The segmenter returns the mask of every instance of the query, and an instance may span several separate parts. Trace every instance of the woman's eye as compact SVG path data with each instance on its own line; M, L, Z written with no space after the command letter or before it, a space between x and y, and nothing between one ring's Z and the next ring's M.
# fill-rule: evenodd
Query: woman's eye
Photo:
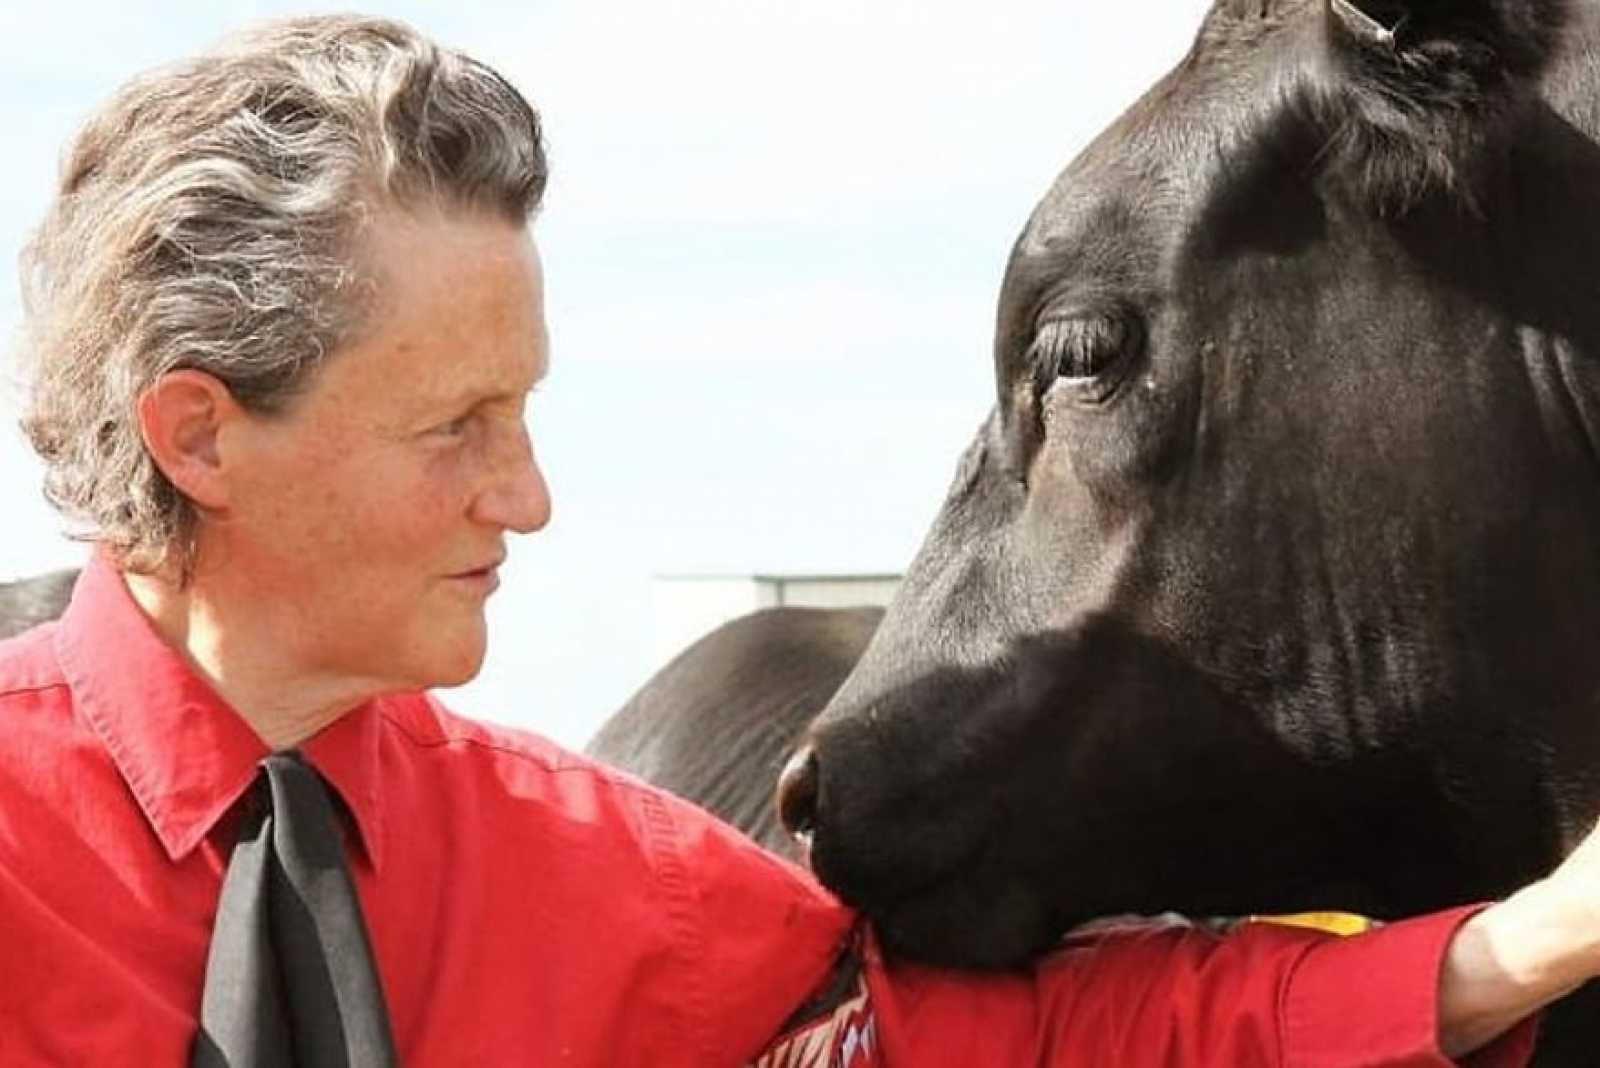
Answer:
M448 437L459 437L466 432L470 424L471 415L463 415L435 428L435 433Z

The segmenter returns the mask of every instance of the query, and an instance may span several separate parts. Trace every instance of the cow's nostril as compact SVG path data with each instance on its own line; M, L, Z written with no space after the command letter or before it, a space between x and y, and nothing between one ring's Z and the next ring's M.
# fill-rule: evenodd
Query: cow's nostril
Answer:
M799 839L808 838L815 828L817 796L817 760L812 746L805 745L792 755L779 777L776 796L779 819L789 833Z

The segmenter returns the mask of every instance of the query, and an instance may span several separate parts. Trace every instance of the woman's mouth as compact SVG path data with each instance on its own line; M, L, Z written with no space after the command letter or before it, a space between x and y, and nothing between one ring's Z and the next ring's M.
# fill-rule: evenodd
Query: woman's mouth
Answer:
M478 569L457 573L449 576L449 582L468 591L485 596L495 591L499 587L498 563Z

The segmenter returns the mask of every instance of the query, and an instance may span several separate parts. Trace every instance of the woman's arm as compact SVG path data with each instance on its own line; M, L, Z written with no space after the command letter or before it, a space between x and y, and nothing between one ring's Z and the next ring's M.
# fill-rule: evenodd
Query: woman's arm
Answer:
M1600 973L1600 832L1597 828L1555 873L1476 915L1461 927L1447 950L1441 973L1439 1016L1440 1047L1454 1057L1481 1047L1527 1017Z

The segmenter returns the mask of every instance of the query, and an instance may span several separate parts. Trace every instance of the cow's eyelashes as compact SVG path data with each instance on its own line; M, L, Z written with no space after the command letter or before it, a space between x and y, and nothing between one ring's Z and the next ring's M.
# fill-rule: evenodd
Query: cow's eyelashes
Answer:
M1096 394L1083 399L1105 399L1120 377L1118 373L1142 344L1142 335L1135 318L1122 314L1051 316L1040 323L1030 350L1030 358L1041 392L1047 391L1060 382L1079 391Z

